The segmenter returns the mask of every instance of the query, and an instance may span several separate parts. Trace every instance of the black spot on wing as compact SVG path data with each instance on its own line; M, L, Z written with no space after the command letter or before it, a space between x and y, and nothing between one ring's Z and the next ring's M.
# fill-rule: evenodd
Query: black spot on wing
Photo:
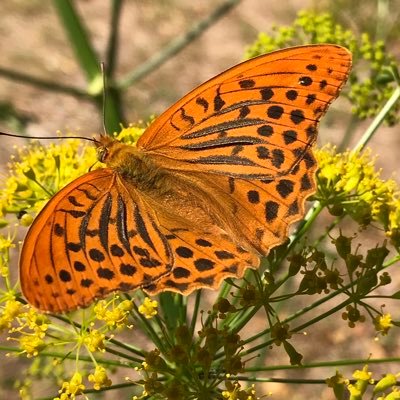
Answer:
M72 195L71 195L67 197L67 198L70 203L71 204L76 207L81 207L85 205L81 203L76 199L76 197Z
M180 115L182 119L183 120L187 122L191 125L193 125L195 123L195 119L191 116L186 114L186 112L184 108L181 108L180 111Z
M103 204L101 211L99 223L99 235L100 241L102 246L105 251L108 251L108 228L111 214L112 202L112 197L110 193L108 193Z
M209 140L198 143L188 144L180 147L181 149L194 151L199 150L204 150L216 148L220 148L233 146L240 145L251 145L255 144L264 143L263 139L252 136L235 136L231 137L227 136L223 136L212 140Z
M239 81L239 85L242 89L246 89L253 88L255 85L255 81L251 79L245 79L247 80L243 80Z
M286 198L288 196L293 192L294 188L294 184L292 181L284 179L283 179L279 181L279 182L276 186L276 188L279 194L282 198Z
M199 164L213 165L224 164L238 165L247 166L254 166L256 165L253 161L248 158L235 155L213 155L211 156L201 157L191 160L186 161L189 162Z
M258 204L260 201L260 196L258 191L254 190L249 190L247 194L248 201L253 204Z
M276 119L280 119L284 112L284 111L283 107L277 105L273 105L273 106L268 107L267 111L267 115L269 118Z
M274 95L274 93L272 89L270 88L264 88L260 90L260 92L262 100L267 101L271 99Z
M304 121L305 119L305 118L304 114L302 110L296 109L297 110L292 110L290 114L290 117L293 123L297 125Z
M203 258L199 258L194 261L194 265L198 271L202 272L205 271L213 269L215 264L212 260L207 259Z
M121 195L118 193L117 204L117 210L116 227L119 240L127 252L131 255L129 240L129 235L127 225L127 214L126 205Z
M219 92L218 92L216 96L214 98L214 111L216 112L220 111L225 104L225 102L220 95Z
M304 76L299 78L299 84L303 86L310 86L313 82L312 78L308 76Z
M206 112L208 111L209 105L208 101L205 98L199 97L197 98L196 99L196 103L201 106L203 107L203 111Z
M258 128L257 129L257 133L261 136L269 137L272 136L273 132L273 127L270 125L263 125Z
M286 98L291 101L292 101L296 100L298 96L298 92L295 90L288 90L286 93Z
M243 119L238 119L227 121L221 123L215 124L205 128L190 132L181 136L182 140L188 139L188 140L202 137L210 135L216 133L227 131L234 129L243 128L256 125L259 125L265 122L263 119L257 118L247 118Z
M148 244L157 254L157 252L153 243L150 237L146 226L144 221L142 217L138 206L136 206L134 212L134 216L135 222L137 229L139 235L146 244Z
M194 254L192 250L190 248L182 246L180 246L175 250L178 255L183 258L192 258Z
M65 230L59 223L56 223L54 226L54 234L59 237L60 237L64 236Z
M172 272L174 277L174 278L178 279L187 278L191 275L190 271L182 267L175 267Z
M275 220L276 219L278 215L279 205L277 202L273 201L267 201L265 205L265 212L266 220L267 222L271 222Z

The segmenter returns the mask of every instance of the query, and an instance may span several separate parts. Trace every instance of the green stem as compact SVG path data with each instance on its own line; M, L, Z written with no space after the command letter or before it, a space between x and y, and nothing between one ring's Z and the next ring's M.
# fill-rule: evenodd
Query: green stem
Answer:
M117 89L113 83L115 78L115 71L118 58L119 40L118 29L120 24L119 23L122 11L123 0L113 0L112 2L110 26L110 32L107 45L105 70L106 78L106 82L111 83L106 87L104 89L107 95L104 107L105 111L105 119L106 131L110 133L110 128L114 131L120 131L120 123L126 122L124 116L122 104L122 94L120 90ZM113 115L114 110L117 113L119 120L114 122ZM111 105L107 103L111 101Z
M113 79L115 71L116 63L118 56L118 48L119 41L118 30L120 23L120 19L124 0L113 0L111 8L110 33L108 39L106 54L106 66L107 78Z
M174 39L164 48L159 52L155 54L148 60L138 67L117 83L117 88L122 89L126 89L156 69L170 58L178 53L208 29L211 25L215 23L235 6L240 3L241 0L225 0L222 4L218 5L211 14L199 22L195 24L186 32L182 35Z
M82 20L79 16L75 9L73 1L58 0L54 0L53 4L69 39L70 44L75 54L77 61L86 75L88 83L87 90L89 95L91 95L99 110L103 109L102 99L101 95L102 91L102 82L103 82L100 63L88 36ZM105 109L105 117L107 132L120 131L120 123L124 122L122 117L119 112L118 99L114 93L110 93L107 99L107 103Z
M141 324L141 327L143 331L152 341L157 348L164 354L165 354L167 350L165 341L168 338L164 337L160 337L160 335L156 332L149 319L146 319L140 312L139 314L138 308L134 302L132 302L134 309L135 314L138 318Z
M392 95L379 113L374 119L360 140L355 147L353 151L358 152L362 151L369 141L373 136L383 122L386 116L399 100L400 98L400 86L397 86Z
M197 320L199 312L201 297L202 291L201 289L196 291L194 307L193 308L193 313L191 319L190 330L192 338L193 337L195 330Z
M101 73L97 56L90 42L84 26L74 7L74 3L70 1L60 0L54 0L53 4L57 12L61 22L68 36L71 45L75 53L77 59L83 71L86 73L87 79L90 83L97 79Z
M20 72L14 71L0 66L0 76L4 77L17 82L27 84L38 87L38 88L60 93L71 95L78 98L85 99L91 99L87 92L79 88L74 87L53 82L39 78Z
M123 349L131 352L141 357L144 357L144 353L139 349L133 346L109 337L110 336L106 336L105 339L108 342ZM79 329L83 328L81 324L63 316L54 314L52 317L61 321L67 324L74 326L78 329Z
M347 299L335 307L332 308L328 311L310 320L305 323L290 330L292 332L299 332L312 325L324 319L340 310L344 307L352 302L352 299ZM241 353L242 357L263 349L266 347L270 346L275 342L271 339L264 342L245 351ZM283 325L288 322L291 318L288 318L281 322ZM265 334L268 329L263 332ZM257 335L257 336L261 336L261 333ZM246 340L244 343L248 342Z
M133 387L137 386L137 383L131 382L127 383L119 384L111 385L113 386L103 388L99 390L93 389L88 389L83 391L82 393L84 394L97 393L97 394L102 392L120 389L124 388ZM53 400L55 396L51 396L49 397L45 397L35 399L37 400Z
M350 142L355 132L356 125L358 124L359 120L357 116L353 114L352 113L350 121L347 125L346 130L340 143L337 148L338 153L345 151L349 145Z
M142 363L145 359L135 359L131 356L133 363L129 363L116 360L109 360L101 358L96 357L96 362L103 365L115 366L116 367L132 368ZM41 351L39 354L40 357L48 357L55 358L63 360L63 359L67 359L76 360L76 354L74 353L65 354L65 352ZM0 351L5 351L15 353L22 353L23 349L15 347L0 346ZM92 363L92 357L79 355L79 360L82 361Z
M391 363L400 361L400 357L391 357L387 358L370 359L372 358L364 359L338 360L329 361L303 364L301 366L297 365L289 365L261 366L245 368L245 372L253 372L264 371L262 372L284 370L299 369L324 368L329 368L342 366L346 366L368 364Z

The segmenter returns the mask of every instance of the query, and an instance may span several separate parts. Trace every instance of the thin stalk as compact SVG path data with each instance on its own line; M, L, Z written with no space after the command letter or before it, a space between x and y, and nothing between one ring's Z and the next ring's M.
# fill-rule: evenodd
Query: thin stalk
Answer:
M112 121L107 121L108 118L105 118L106 123L107 131L111 128L115 130L119 130L119 123L125 120L124 116L122 102L123 104L121 91L116 88L113 83L115 78L115 72L118 58L119 42L119 33L118 29L120 24L120 19L122 12L123 0L113 0L111 7L110 32L108 39L106 51L106 62L105 66L106 82L110 82L109 86L104 88L107 95L104 107L105 109L105 116L111 111L110 106L114 106L119 116L119 122L117 126L112 126ZM111 103L107 108L107 103L110 99Z
M341 152L342 152L346 150L352 138L355 131L355 128L359 121L359 120L356 115L352 114L351 117L350 121L347 125L346 130L340 143L337 148L338 150L336 151Z
M400 362L400 357L390 357L388 358L380 358L376 359L368 358L367 359L335 360L322 362L310 363L302 364L301 366L297 365L280 365L260 366L245 368L245 372L272 371L286 370L299 369L324 368L329 368L343 366L347 366L367 364L375 364L393 362Z
M164 340L168 339L165 336L164 338L159 336L150 322L151 321L147 319L140 313L139 313L138 309L135 303L133 302L132 302L134 309L136 317L137 316L141 323L141 327L142 329L153 342L158 349L163 353L164 353L164 355L167 350L166 344Z
M92 99L86 91L79 88L54 82L49 81L41 78L35 77L25 73L12 70L2 67L0 67L0 76L4 77L13 81L30 85L35 86L42 89L74 96L75 97L83 99Z
M89 84L98 79L101 74L100 65L96 54L91 44L82 20L75 9L73 2L62 0L54 0L53 3L62 24L68 36L71 46L82 69L85 73Z
M122 79L116 83L116 87L120 89L126 89L155 70L163 64L169 59L178 53L202 34L213 24L214 24L234 7L242 0L225 0L222 4L218 5L212 13L202 20L195 24L186 32L182 35L174 39L165 47L160 51L152 56L145 62L131 72Z
M91 95L99 110L103 109L102 92L102 74L98 58L90 41L82 20L75 9L73 2L62 0L54 0L53 4L55 8L69 40L70 45L74 51L77 60L82 70L86 76L88 84L87 90L89 95ZM124 122L122 116L119 111L117 98L111 92L107 98L107 103L105 109L105 118L107 131L111 133L120 130L120 124Z
M118 58L119 40L118 30L120 23L120 19L122 12L123 0L113 0L111 6L110 32L107 45L106 52L106 65L107 77L112 79L114 77L116 62Z
M181 300L182 295L177 294L169 292L164 292L160 294L159 299L160 304L168 331L173 332L184 319L186 322L186 313L183 317L185 310L181 310L182 305Z
M190 329L191 335L193 338L194 334L199 311L201 299L202 290L201 289L196 291L194 307L193 308L193 313L191 318Z
M121 360L109 360L101 358L96 357L96 362L103 365L115 366L116 367L132 368L138 364L142 363L144 359L137 359L133 360L134 364L120 361ZM74 353L65 354L65 352L45 351L41 351L40 354L41 357L49 357L57 359L67 359L76 360L76 354ZM22 353L23 351L21 348L13 347L0 346L0 351L5 351L15 353ZM92 363L93 361L91 357L79 355L79 360L82 361Z
M97 394L101 392L114 390L131 387L136 386L137 386L137 383L131 382L127 383L119 384L111 385L113 386L103 388L99 390L93 389L88 389L83 391L82 393L84 394L97 393ZM54 400L55 396L52 396L48 397L44 397L38 398L35 400Z
M373 136L378 129L383 123L386 116L399 100L400 98L400 86L397 86L392 95L386 103L379 113L374 119L357 144L352 152L358 152L362 151L369 141Z
M105 349L105 351L109 353L117 356L121 358L126 359L130 361L135 362L140 364L143 360L144 359L139 359L126 354L119 351L113 349L108 346L106 346Z
M340 310L348 304L352 303L352 299L347 299L335 307L332 308L326 312L310 320L305 323L290 330L292 332L299 332L308 327L324 319ZM242 352L241 355L242 357L263 349L267 347L272 345L274 341L272 339L264 342L247 350ZM284 324L288 321L285 320L280 323Z
M139 349L133 346L109 337L110 336L106 336L105 339L106 341L115 345L116 346L120 347L125 350L129 351L141 357L144 357L144 353ZM78 329L79 329L83 328L81 324L72 320L61 315L52 314L52 317L61 321L67 324L74 326Z

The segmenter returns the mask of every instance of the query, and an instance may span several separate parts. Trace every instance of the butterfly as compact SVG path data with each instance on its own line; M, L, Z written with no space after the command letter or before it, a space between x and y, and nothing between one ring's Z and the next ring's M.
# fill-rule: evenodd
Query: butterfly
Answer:
M317 166L312 150L317 134L318 122L345 83L351 67L351 53L346 49L336 45L323 44L287 48L254 58L233 67L202 84L169 108L148 127L135 146L126 144L104 135L95 140L100 161L106 164L105 168L90 171L61 189L46 205L33 222L23 243L20 260L20 279L22 291L28 302L40 310L58 313L84 307L114 291L127 291L142 287L149 294L171 291L186 294L203 287L216 288L226 277L242 277L246 268L257 268L270 249L286 240L290 224L299 220L304 213L305 199L315 191L315 173Z

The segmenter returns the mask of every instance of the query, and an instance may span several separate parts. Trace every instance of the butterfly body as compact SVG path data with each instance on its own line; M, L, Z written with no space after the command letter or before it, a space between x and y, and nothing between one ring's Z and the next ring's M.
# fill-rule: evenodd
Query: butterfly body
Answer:
M290 224L300 219L304 212L306 198L315 191L315 173L317 166L312 150L316 137L318 122L340 90L347 78L351 64L351 55L346 49L335 45L311 45L280 50L242 63L213 78L188 94L154 121L133 147L102 135L98 141L99 159L106 164L106 168L92 171L70 183L52 198L35 220L25 239L20 260L21 288L28 301L41 310L59 312L83 307L113 291L141 288L152 294L167 290L185 294L202 287L216 288L225 277L241 277L247 268L258 268L261 258L273 247L286 240Z

